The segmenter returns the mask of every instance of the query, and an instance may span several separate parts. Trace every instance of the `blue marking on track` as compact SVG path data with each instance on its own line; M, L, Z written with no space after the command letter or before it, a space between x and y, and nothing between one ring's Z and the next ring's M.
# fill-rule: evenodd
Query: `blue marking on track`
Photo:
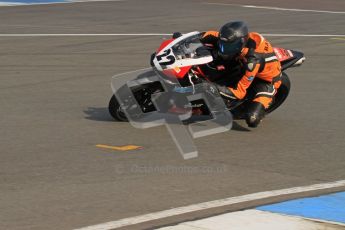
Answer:
M345 192L339 192L341 193L336 193L317 197L298 199L275 204L271 205L262 206L257 208L259 210L290 215L323 220L336 222L345 223Z

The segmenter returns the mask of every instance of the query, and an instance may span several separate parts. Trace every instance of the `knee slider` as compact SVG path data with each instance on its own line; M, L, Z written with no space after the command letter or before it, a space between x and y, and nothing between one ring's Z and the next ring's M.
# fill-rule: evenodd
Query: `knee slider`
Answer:
M263 105L262 104L257 102L253 102L249 107L245 118L248 126L251 127L257 127L261 121L264 117L265 113L265 109Z

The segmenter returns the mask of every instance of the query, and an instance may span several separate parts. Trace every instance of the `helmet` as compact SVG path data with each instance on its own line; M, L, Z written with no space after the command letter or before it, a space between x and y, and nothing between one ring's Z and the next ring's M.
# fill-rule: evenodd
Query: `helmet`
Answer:
M219 42L218 40L219 55L225 59L228 59L233 57L239 54L246 44L248 39L248 28L246 24L244 22L240 21L236 21L234 22L230 22L222 26L219 32Z

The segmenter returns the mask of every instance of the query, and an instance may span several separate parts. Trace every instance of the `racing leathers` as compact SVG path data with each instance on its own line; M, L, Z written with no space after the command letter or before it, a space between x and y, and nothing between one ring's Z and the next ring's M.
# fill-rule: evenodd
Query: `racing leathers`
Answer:
M256 127L265 115L265 110L268 109L272 102L274 96L281 83L281 77L282 75L280 63L275 54L272 46L261 34L254 32L250 32L248 35L248 39L244 47L238 55L230 60L222 60L225 62L236 60L240 62L242 67L244 68L242 77L238 81L236 85L232 87L228 87L224 85L217 85L220 94L225 98L232 100L239 100L244 98L247 94L247 90L251 85L251 89L256 93L253 99L248 108L246 115L246 121L250 127ZM219 32L215 31L208 31L202 36L201 41L206 45L211 45L215 50L219 49L218 44ZM222 59L220 56L215 59Z

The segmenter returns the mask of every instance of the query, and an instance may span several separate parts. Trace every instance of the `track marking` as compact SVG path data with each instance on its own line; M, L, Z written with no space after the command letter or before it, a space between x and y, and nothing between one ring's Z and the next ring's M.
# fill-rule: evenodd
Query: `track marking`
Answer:
M217 230L221 229L266 230L307 230L311 229L318 230L324 229L331 230L338 230L343 229L344 224L331 222L319 219L310 219L299 216L280 214L282 213L275 213L253 209L248 210L232 212L197 220L193 220L165 227L159 228L155 230L179 230L183 229L194 230Z
M256 208L258 210L285 215L300 217L305 218L309 218L316 219L322 221L330 221L341 224L345 227L345 192L339 192L318 196L295 199L278 203L260 206Z
M50 37L69 36L161 36L172 35L172 32L171 34L157 33L152 33L134 34L128 34L124 33L122 34L118 33L102 34L87 34L83 33L77 34L78 33L74 33L72 34L0 34L1 37Z
M331 38L329 39L336 40L340 40L345 41L345 38Z
M109 2L107 1L116 2L122 2L127 0L66 0L66 2L72 2L70 3L79 2Z
M294 194L313 191L333 188L345 186L345 180L341 180L339 181L303 186L284 189L261 192L245 195L217 200L175 208L167 210L142 215L118 220L95 225L81 228L75 230L106 230L123 227L129 226L149 221L156 220L169 217L188 213L198 211L230 205L236 204L268 198L284 195Z
M114 150L123 151L136 150L144 148L141 146L132 145L118 146L112 146L100 144L97 144L96 147L101 148Z
M24 5L22 3L18 3L12 2L14 3L10 2L0 2L0 6L15 6Z
M74 3L91 2L107 2L109 1L114 2L118 2L127 1L125 0L65 0L53 2L54 1L50 2L24 2L26 1L21 2L18 0L18 2L12 2L0 1L0 7L3 6L28 6L39 5L43 5L62 4Z
M340 14L345 14L345 12L341 11L335 11L317 10L303 9L285 8L276 7L264 6L246 5L233 4L221 3L211 3L205 2L204 4L212 5L227 6L233 6L246 8L265 9L274 10L285 11L304 12L310 12L321 13Z
M145 36L170 36L173 34L171 33L147 33L139 34L141 33L135 34L131 34L121 33L123 34L118 33L100 34L87 34L83 33L77 34L78 33L75 33L71 34L0 34L0 37L63 37L84 36L88 37L97 36ZM268 33L266 34L262 34L263 36L272 37L345 37L345 34L278 34Z

